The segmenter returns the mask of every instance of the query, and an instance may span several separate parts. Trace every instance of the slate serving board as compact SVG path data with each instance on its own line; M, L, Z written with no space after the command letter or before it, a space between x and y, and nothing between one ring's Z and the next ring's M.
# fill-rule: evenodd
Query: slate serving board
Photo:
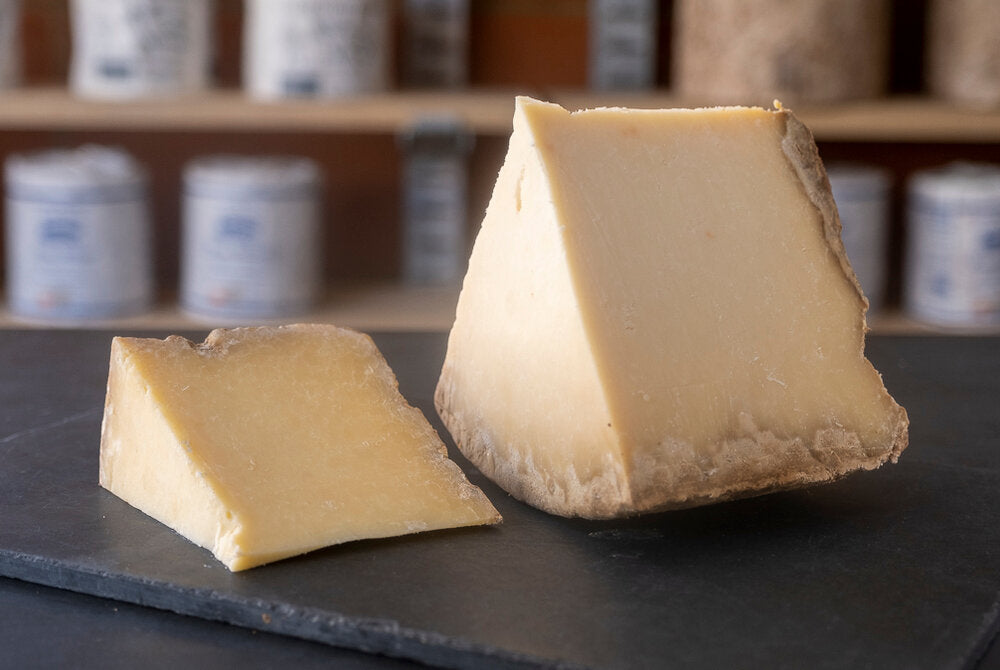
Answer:
M456 459L492 499L506 519L500 528L464 529L343 545L234 575L203 551L96 486L97 454L110 333L87 331L4 331L0 333L0 575L334 645L449 667L716 668L720 667L911 668L975 667L1000 624L1000 338L870 338L868 353L912 418L911 445L898 464L823 487L624 521L588 522L547 516L506 496L456 454ZM400 378L401 389L452 445L433 412L432 393L445 348L444 334L377 334L375 339Z
M0 668L15 670L91 669L108 670L175 670L183 668L330 670L415 670L427 667L414 662L375 655L198 618L9 578L0 578Z

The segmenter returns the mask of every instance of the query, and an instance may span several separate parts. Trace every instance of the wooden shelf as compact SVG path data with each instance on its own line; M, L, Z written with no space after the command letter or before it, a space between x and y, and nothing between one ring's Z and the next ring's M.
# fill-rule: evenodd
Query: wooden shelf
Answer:
M329 323L366 332L414 331L447 332L453 324L460 287L456 285L442 286L414 286L388 282L360 283L331 288L322 304L315 312L277 320L255 319L239 322L191 316L179 309L174 300L165 300L148 313L124 318L79 322L38 322L22 319L11 314L4 305L0 305L0 329L63 328L84 328L114 331L145 330L173 332L239 325L256 325L301 322ZM1000 334L1000 327L985 329L944 328L921 323L895 311L869 315L868 321L872 333L878 335L977 335Z
M472 131L482 134L505 134L510 133L514 91L429 92L397 92L359 96L333 101L298 101L262 102L250 100L237 90L217 90L193 97L121 102L87 100L75 97L62 88L26 88L0 94L0 128L9 130L128 131L317 132L394 133L423 117L449 115L462 120Z
M554 91L474 90L459 92L391 92L353 97L334 101L295 101L271 103L251 101L238 90L217 90L196 97L135 102L111 102L84 100L72 96L63 87L15 89L0 95L0 130L114 131L199 131L395 133L421 117L451 115L463 120L476 134L506 136L510 131L514 95L524 93L555 101L571 109L618 105L643 108L690 106L665 92L607 94L579 91ZM1000 110L967 109L923 98L894 98L882 100L796 108L795 113L810 127L819 141L964 143L1000 143Z
M896 310L886 312L869 315L868 324L872 334L879 335L924 335L939 336L944 335L971 336L1000 335L1000 326L968 327L954 327L934 325L918 321Z
M810 128L818 140L829 141L864 142L987 144L1000 143L1000 109L988 111L980 109L962 108L936 101L917 99L899 99L879 102L863 102L819 108L807 107L795 112Z
M448 331L454 320L459 290L459 286L410 286L388 283L360 283L354 285L331 288L322 304L315 312L277 320L245 319L239 322L190 316L178 308L175 301L164 301L151 312L131 317L81 322L36 322L13 316L5 306L0 306L0 328L7 329L31 328L82 328L118 331L133 330L179 331L186 330L204 330L223 326L302 322L330 323L366 332L405 331Z
M448 114L463 120L475 133L504 139L510 132L514 95L524 93L555 101L571 109L616 105L643 108L687 106L667 92L607 94L578 90L474 90L458 92L421 92L397 91L333 101L254 102L237 90L217 90L193 98L132 102L100 102L76 98L60 87L11 90L0 94L0 131L102 132L115 131L150 133L167 131L194 132L393 134L422 117ZM1000 145L1000 109L991 111L964 109L924 98L896 98L794 110L821 141ZM414 287L385 282L335 287L317 311L295 319L335 323L365 331L418 330L445 331L452 325L458 287ZM171 300L165 302L149 313L137 317L82 324L31 324L13 316L0 305L0 328L79 326L117 329L185 330L233 324L196 319L180 311ZM963 332L930 327L893 313L870 317L873 332L881 334L924 334Z

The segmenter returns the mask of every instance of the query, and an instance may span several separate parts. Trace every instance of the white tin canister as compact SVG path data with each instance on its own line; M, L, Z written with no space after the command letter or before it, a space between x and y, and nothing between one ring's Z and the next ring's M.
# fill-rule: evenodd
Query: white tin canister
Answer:
M887 278L888 256L887 240L889 229L891 179L888 171L872 166L841 163L830 165L827 171L842 225L842 239L849 260L870 303L869 310L876 314L884 305Z
M207 317L229 319L276 318L303 313L314 307L321 287L321 179L318 166L308 159L293 157L265 157L213 156L196 159L185 168L184 181L181 292L182 307L191 313Z
M90 320L134 314L148 308L152 299L150 244L151 231L145 171L126 153L107 147L89 146L8 157L5 166L6 196L6 257L8 299L12 313L25 318L46 321Z
M243 73L244 87L251 96L258 99L323 98L386 90L388 84L391 49L389 0L247 0L245 7Z
M73 40L70 85L75 94L85 97L104 99L126 99L189 94L204 90L209 84L211 59L211 22L214 3L210 0L72 0L71 28Z
M916 174L910 181L904 304L906 309L912 316L930 323L947 326L972 327L1000 325L1000 166L977 164L954 164Z
M17 86L21 80L22 57L21 53L22 45L20 30L21 8L21 0L0 0L0 89L9 89Z

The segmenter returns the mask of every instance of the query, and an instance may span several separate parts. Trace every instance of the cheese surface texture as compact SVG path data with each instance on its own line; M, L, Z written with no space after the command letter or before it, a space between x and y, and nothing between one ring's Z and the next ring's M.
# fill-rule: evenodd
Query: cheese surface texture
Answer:
M165 340L115 337L113 341L100 451L100 485L210 551L233 572L350 540L393 536L421 531L500 522L500 517L489 501L447 457L446 448L421 412L408 405L398 390L395 377L369 336L323 324L214 330L201 345L173 335Z
M555 514L602 518L687 506L831 480L857 469L871 469L896 458L906 445L908 420L864 355L866 302L844 252L836 210L811 134L790 112L758 109L654 110L600 109L571 113L556 105L518 98L509 149L470 260L435 397L437 409L465 456L514 496Z

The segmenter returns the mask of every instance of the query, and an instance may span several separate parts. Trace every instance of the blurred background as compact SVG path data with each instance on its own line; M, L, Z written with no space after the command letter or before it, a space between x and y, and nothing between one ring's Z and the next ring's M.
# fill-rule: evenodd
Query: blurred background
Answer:
M2 326L104 324L167 327L287 318L325 320L362 328L449 328L464 264L505 152L515 94L527 94L577 108L611 105L650 107L783 103L812 128L827 166L845 227L845 245L872 305L870 321L877 332L990 331L1000 325L1000 4L989 0L233 0L1 0L0 16L0 155L5 163Z

